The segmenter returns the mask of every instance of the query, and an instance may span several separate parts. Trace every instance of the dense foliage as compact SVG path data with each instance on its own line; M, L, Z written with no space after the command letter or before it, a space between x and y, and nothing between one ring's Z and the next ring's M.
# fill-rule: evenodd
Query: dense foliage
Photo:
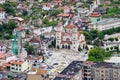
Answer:
M2 35L0 35L0 38L7 39L12 39L12 33L13 29L17 27L16 23L13 21L9 21L8 23L4 23L0 25L0 32ZM5 35L3 35L3 34L4 34Z
M105 52L105 50L101 48L97 47L92 49L91 49L88 56L89 56L88 61L101 62L105 61L103 60L106 59L106 57L110 57L112 55L109 53Z

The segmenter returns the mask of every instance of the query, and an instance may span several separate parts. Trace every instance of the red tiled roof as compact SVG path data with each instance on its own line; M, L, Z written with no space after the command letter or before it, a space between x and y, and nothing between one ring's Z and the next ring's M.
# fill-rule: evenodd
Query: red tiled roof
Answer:
M71 24L66 27L68 29L72 29L77 28L77 26L73 24Z
M40 43L41 42L40 38L36 37L34 37L29 41L35 43Z
M0 12L4 12L4 8L0 7Z
M52 7L52 4L48 3L44 3L41 5L45 5L49 7Z
M21 65L23 62L24 61L15 60L11 60L10 63L13 64Z
M66 44L72 44L72 42L70 41L61 41L61 45L62 44L68 43Z
M100 17L101 15L96 12L92 12L94 13L90 14L90 17Z
M57 8L63 10L71 9L67 6L63 6L61 7Z
M0 59L5 59L6 58L6 54L2 53L0 53Z
M63 33L61 33L63 38L63 36L72 36L72 33L61 32Z
M79 43L85 43L87 41L83 40Z
M66 13L62 13L57 15L58 16L65 17L69 17L71 15Z
M2 41L0 41L0 46L4 46L4 42Z
M29 57L25 58L28 60L35 60L35 58Z
M14 29L16 31L22 31L26 29L19 27Z
M61 3L63 1L59 0L53 0L53 2L57 3Z
M83 65L92 65L94 63L90 61L85 62L87 61L83 62Z
M7 62L3 64L4 67L8 67L12 65L11 64Z

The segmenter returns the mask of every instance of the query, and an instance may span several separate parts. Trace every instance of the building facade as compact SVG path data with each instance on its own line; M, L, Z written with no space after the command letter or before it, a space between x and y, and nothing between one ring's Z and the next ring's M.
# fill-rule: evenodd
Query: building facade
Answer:
M91 23L91 28L101 31L110 29L120 27L120 19L118 18L109 18L111 19L106 19L99 21L95 23Z
M6 47L3 41L1 41L0 44L0 53L5 53L6 51Z
M5 2L6 0L0 0L0 4L6 3Z
M5 19L6 19L5 13L4 9L0 7L0 20Z
M11 60L13 61L10 61L11 65L10 67L10 71L15 72L22 72L26 70L29 70L31 68L29 63L24 61L15 60Z
M60 26L58 27L57 25L56 30L56 47L59 48L71 49L72 50L78 51L78 49L79 47L84 48L82 47L86 44L85 37L85 36L79 32L78 31L78 27L77 26L73 24L69 24L66 28L65 31L62 26Z
M92 71L93 71L92 73L93 77L92 75L93 79L94 80L120 80L120 65L113 63L108 63L103 62L99 63L95 63L92 67Z

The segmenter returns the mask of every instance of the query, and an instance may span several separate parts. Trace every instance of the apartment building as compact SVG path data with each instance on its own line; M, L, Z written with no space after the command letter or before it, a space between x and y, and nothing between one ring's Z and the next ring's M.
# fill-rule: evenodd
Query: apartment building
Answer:
M83 80L92 80L92 65L95 63L91 62L84 62L82 63L83 69L82 71L83 75Z
M95 23L91 23L90 27L97 30L101 31L110 29L120 27L120 19L118 18L109 18L111 19L106 19L99 21Z
M10 61L11 66L10 67L10 71L15 72L23 72L30 69L31 67L29 63L24 61L17 60L14 60Z
M113 63L109 63L101 62L99 63L95 63L92 67L92 76L93 80L120 80L120 65Z

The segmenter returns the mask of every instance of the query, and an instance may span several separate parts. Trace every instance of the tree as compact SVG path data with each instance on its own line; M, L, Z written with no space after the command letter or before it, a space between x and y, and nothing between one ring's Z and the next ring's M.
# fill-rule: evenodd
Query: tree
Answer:
M118 38L115 38L116 41L118 41Z
M112 38L107 39L112 42L115 40Z
M102 32L98 32L98 37L101 41L104 37L104 34Z
M29 35L30 34L29 30L26 30L26 34Z
M88 60L96 62L103 62L105 58L110 56L110 53L105 52L105 50L101 48L97 47L92 49L91 49L88 56L89 57Z
M81 47L79 45L78 51L82 51Z
M28 53L29 54L34 54L34 49L33 45L29 45L26 49L26 50Z
M22 14L23 16L27 16L28 14L29 13L25 10L23 10Z
M109 48L106 48L106 51L109 51Z

